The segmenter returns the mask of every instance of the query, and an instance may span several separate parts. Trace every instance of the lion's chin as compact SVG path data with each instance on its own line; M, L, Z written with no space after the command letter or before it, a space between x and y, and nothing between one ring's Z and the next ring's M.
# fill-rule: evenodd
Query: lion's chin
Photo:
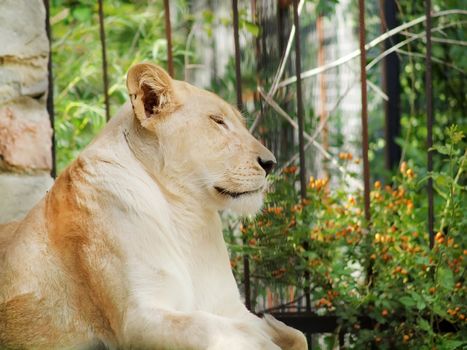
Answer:
M254 193L240 196L236 198L231 198L227 204L227 208L238 214L243 216L248 215L254 215L259 211L263 204L263 192L256 192Z

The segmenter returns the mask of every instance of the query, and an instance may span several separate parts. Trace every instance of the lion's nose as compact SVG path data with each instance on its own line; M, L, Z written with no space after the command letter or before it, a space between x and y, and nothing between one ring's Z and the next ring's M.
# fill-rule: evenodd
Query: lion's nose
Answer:
M267 176L270 173L276 164L275 160L269 159L263 159L260 157L258 157L257 160L260 166L265 170Z

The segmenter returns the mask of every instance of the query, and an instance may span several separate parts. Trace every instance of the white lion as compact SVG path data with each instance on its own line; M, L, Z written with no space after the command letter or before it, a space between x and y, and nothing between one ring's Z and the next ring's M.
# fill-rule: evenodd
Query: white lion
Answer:
M131 100L104 130L58 178L50 191L23 221L2 226L0 236L0 347L35 349L86 349L103 342L108 348L167 349L227 349L231 350L284 349L307 349L306 340L302 334L269 316L261 319L249 312L242 303L230 266L218 212L229 207L242 213L254 213L261 205L267 174L275 164L275 156L250 135L239 112L215 95L180 81L172 80L164 70L151 64L145 63L133 66L128 73L127 86Z

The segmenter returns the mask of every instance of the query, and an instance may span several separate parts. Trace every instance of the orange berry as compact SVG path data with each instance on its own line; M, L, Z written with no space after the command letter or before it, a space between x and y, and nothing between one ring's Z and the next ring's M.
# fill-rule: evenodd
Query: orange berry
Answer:
M457 312L455 309L448 309L447 312L449 315L454 316L458 313Z
M287 167L283 169L283 173L288 174L294 174L297 170L297 166L291 166Z
M240 224L240 230L242 234L246 234L247 232L247 226L245 226L242 224Z
M436 289L435 287L431 287L430 289L429 287L429 293L433 295L434 293L435 295Z
M410 336L408 335L404 335L403 338L403 340L405 343L409 341L410 340Z
M339 159L344 160L352 160L353 158L352 154L343 152L339 153Z
M382 241L382 235L380 233L376 233L375 236L375 240L374 238L375 243L377 243L381 241Z
M403 175L406 172L407 168L407 164L405 161L401 163L400 167L400 171Z
M376 181L374 184L374 188L376 189L380 189L381 187L381 182L380 181Z
M383 309L381 313L382 316L385 317L389 314L388 310L387 309Z

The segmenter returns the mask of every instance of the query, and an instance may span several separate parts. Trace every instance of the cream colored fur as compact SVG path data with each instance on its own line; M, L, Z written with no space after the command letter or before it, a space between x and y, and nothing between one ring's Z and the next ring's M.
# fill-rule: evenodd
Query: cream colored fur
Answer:
M261 319L250 313L242 303L230 266L218 211L230 208L242 213L252 213L260 208L267 175L257 160L274 161L273 155L248 133L240 113L215 95L182 82L173 80L159 67L149 64L139 64L130 69L127 82L131 103L126 104L100 135L56 181L49 193L22 221L0 227L0 349L88 349L101 342L111 349L210 349L215 350L306 349L306 340L301 333L270 317ZM225 192L233 193L249 192L236 197Z

